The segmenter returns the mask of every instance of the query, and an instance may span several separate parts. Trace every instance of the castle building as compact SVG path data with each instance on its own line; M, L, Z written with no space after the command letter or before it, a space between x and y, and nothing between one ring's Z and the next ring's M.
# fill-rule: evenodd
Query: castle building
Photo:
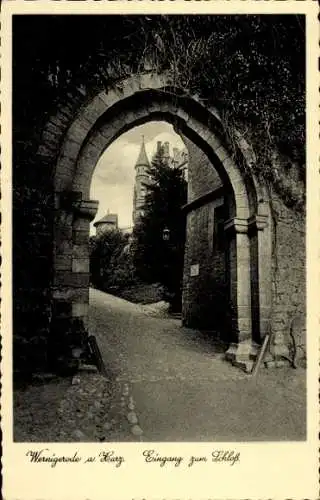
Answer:
M118 229L118 214L108 213L102 218L93 224L96 229L96 236L100 236L102 234L107 231Z
M144 206L147 193L146 185L150 184L151 180L148 170L150 166L145 147L144 139L143 137L140 151L135 167L135 173L136 171L133 199L133 224L135 225L140 219L144 214Z
M173 166L176 168L180 168L182 172L183 179L187 182L188 180L188 159L189 157L188 152L186 148L180 150L177 148L173 148L173 158L172 156Z
M188 152L186 148L181 149L181 150L175 147L173 149L173 153L171 157L170 152L170 143L167 141L163 143L160 141L157 142L157 153L162 149L163 153L163 157L170 167L175 168L179 168L182 172L183 177L187 182L188 162Z
M144 208L147 192L147 187L152 181L148 171L150 167L150 163L148 159L145 147L144 138L143 138L138 158L135 167L136 172L133 199L133 224L135 225L144 214ZM183 177L187 182L188 176L188 153L186 148L180 150L177 148L173 148L173 156L170 155L170 143L167 141L163 143L158 140L156 149L156 153L158 153L162 150L164 160L173 168L181 168Z

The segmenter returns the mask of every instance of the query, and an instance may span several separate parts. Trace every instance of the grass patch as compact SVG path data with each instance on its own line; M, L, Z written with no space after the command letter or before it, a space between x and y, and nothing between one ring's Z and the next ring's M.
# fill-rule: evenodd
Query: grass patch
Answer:
M137 303L145 305L157 302L163 300L163 294L161 285L157 284L150 284L138 283L140 284L133 285L129 287L120 289L110 288L107 292L124 299L129 301L133 303Z

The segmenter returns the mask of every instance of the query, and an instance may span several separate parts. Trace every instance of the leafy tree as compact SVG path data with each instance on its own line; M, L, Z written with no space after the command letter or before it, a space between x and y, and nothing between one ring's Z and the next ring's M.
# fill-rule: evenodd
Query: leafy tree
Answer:
M148 70L169 72L174 88L179 88L182 94L195 94L207 105L217 107L232 145L236 145L234 131L239 128L253 148L256 158L254 169L273 183L284 200L297 205L304 201L303 193L296 193L296 187L286 189L278 180L277 166L270 161L275 147L290 160L282 164L279 172L285 175L288 163L293 162L303 191L305 176L305 20L303 15L154 15L143 16L71 16L27 16L15 16L13 24L13 74L15 135L16 145L14 149L15 163L20 165L21 184L24 185L24 177L30 169L30 157L37 148L36 134L40 136L49 111L75 84L83 86L88 93L134 73ZM46 169L39 168L39 173L43 176Z
M120 230L109 230L98 236L91 237L90 242L90 267L91 283L98 288L102 290L107 291L126 285L134 280L134 271L132 262L128 248L128 236L123 234Z
M144 215L134 228L134 261L139 277L148 282L159 282L164 286L165 296L170 302L173 310L181 308L181 288L184 254L185 232L185 218L181 209L187 198L187 184L182 175L182 171L176 167L170 167L164 157L162 148L155 154L148 172L151 177L152 183L145 186L148 190L144 210ZM168 236L168 240L164 239L164 231Z

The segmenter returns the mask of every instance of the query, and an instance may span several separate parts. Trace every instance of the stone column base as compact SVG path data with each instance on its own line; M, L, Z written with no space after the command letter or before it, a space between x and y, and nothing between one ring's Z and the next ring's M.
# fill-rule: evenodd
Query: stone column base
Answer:
M259 353L261 346L249 340L237 343L231 343L224 357L234 365L242 369L247 373L251 372L255 361ZM265 354L263 361L265 367L270 368L288 366L290 363L289 351L287 346L278 340L278 342L271 345Z
M237 343L232 343L229 347L225 354L226 360L230 361L233 365L238 367L242 369L247 373L251 372L256 358L258 354L260 346L250 340Z

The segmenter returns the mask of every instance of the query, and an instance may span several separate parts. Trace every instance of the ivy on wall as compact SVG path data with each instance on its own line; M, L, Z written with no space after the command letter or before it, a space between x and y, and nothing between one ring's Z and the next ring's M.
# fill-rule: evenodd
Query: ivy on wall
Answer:
M243 135L253 148L259 173L276 181L273 174L275 163L271 161L272 152L276 149L297 166L299 180L303 181L305 176L305 24L303 16L289 15L220 15L212 16L202 15L166 16L55 16L18 16L14 21L14 88L19 128L27 120L29 135L31 125L38 127L57 100L66 94L68 88L77 82L92 88L106 85L115 79L146 70L169 71L173 82L188 94L196 94L208 106L214 105L219 111L227 131L232 139L233 131L240 128Z
M173 84L189 95L195 95L208 107L213 106L218 110L232 146L238 144L237 132L252 148L255 160L252 168L277 190L288 205L301 208L304 202L305 155L305 17L292 15L186 16L24 16L13 17L13 138L14 276L16 329L23 340L27 335L25 325L32 325L34 333L41 331L45 340L49 332L50 312L50 296L43 292L50 282L52 246L52 174L53 162L43 165L38 163L36 153L46 121L62 101L77 108L69 93L76 87L84 88L83 99L118 80L133 74L149 71L169 73ZM31 306L27 314L18 312L25 306L26 289L32 296L27 303L40 305L39 315ZM30 287L30 283L38 273L43 277L38 286ZM38 268L38 255L47 256L40 274Z

